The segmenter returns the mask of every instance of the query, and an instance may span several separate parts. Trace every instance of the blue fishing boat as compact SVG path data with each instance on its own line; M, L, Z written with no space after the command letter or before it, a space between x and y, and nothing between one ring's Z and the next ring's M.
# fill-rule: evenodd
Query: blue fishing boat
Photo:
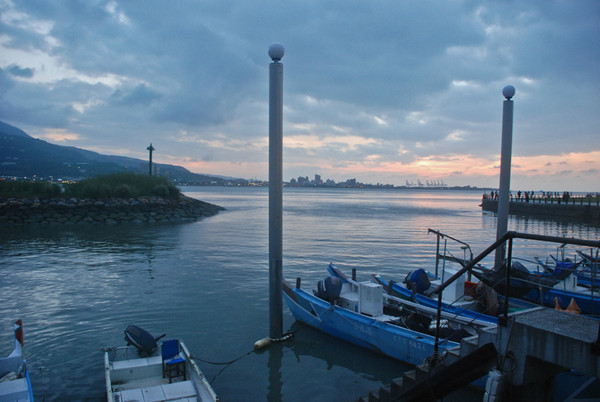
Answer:
M559 259L552 255L550 256L552 263L544 262L537 258L536 257L536 262L543 268L543 272L536 272L535 274L555 280L555 284L566 279L571 275L575 275L577 278L577 285L589 287L590 282L590 278L585 272L583 259L578 262L574 262L569 259Z
M382 285L371 282L354 282L336 274L318 282L317 289L311 292L302 289L298 279L296 287L283 280L283 297L296 320L335 337L413 365L420 364L434 353L436 338L436 322L424 313L399 306L384 296ZM475 330L455 321L446 320L440 324L439 352L458 346L460 339L475 334Z
M0 401L34 401L31 382L24 354L24 341L22 320L20 319L14 323L14 349L6 358L0 358Z
M588 288L577 286L576 275L567 275L565 279L560 280L535 272L528 271L521 263L514 262L511 270L510 287L506 289L506 275L504 270L491 270L479 266L471 272L481 281L492 287L502 295L507 295L548 307L564 310L570 307L570 311L592 316L600 315L600 294Z
M417 303L432 308L437 308L438 304L438 300L428 296L409 289L401 284L392 280L388 281L384 279L378 274L373 274L373 278L377 283L381 284L388 294L404 299L413 300ZM441 305L442 311L459 316L467 317L471 319L475 319L487 322L491 324L497 324L497 317L478 311L475 303L468 302L469 307L462 307L443 301Z
M587 270L576 271L577 283L580 286L585 287L596 290L600 289L600 274Z
M455 316L492 324L497 324L497 315L504 304L505 300L504 296L498 294L489 287L480 287L481 290L475 291L476 283L462 281L449 298L444 292L441 305L441 311ZM383 286L384 290L389 294L402 299L412 300L420 305L437 309L438 303L436 291L442 281L427 272L427 278L434 278L428 286L413 286L410 290L406 285L407 278L423 275L424 270L418 269L408 274L406 279L401 283L391 280L386 280L378 274L373 274L374 280ZM538 307L533 303L517 299L509 299L509 312L522 311ZM465 288L471 288L471 296L467 296L463 293ZM467 283L466 287L463 283Z
M478 280L496 291L501 305L503 305L504 299L507 295L512 309L524 309L529 308L533 305L540 305L561 310L595 316L600 314L600 294L592 291L587 287L579 286L575 272L579 263L574 264L566 262L556 264L557 270L537 259L537 264L543 267L544 271L532 271L528 269L520 261L513 261L511 265L510 287L506 287L506 270L502 267L495 269L490 269L478 264L472 268L471 272ZM394 291L401 292L405 298L412 290L403 289L401 285L395 285ZM466 267L466 261L455 258L441 257ZM420 301L427 302L422 296L416 296Z
M580 263L580 269L576 270L577 279L577 283L582 286L588 287L594 289L600 288L600 274L599 269L600 265L600 261L598 258L578 250L577 253L581 258Z
M579 261L575 262L569 258L564 258L560 259L550 254L551 262L545 262L536 259L537 263L543 267L544 271L541 275L552 278L565 278L572 274L577 278L576 285L581 287L599 289L600 277L598 270L598 260L591 256L580 251L576 252L581 258Z
M383 291L384 309L401 309L414 312L432 318L437 318L437 300L428 299L427 303L421 303L417 300L406 297L395 292L389 292L386 281L382 279L378 274L373 274L372 278L375 283L382 285ZM440 318L451 321L458 327L475 327L479 328L497 324L496 317L487 316L472 310L468 311L473 314L461 314L465 309L447 303L443 303L448 307L440 310ZM328 265L328 271L331 276L339 278L343 284L349 283L356 288L359 286L359 282L350 278L331 263Z

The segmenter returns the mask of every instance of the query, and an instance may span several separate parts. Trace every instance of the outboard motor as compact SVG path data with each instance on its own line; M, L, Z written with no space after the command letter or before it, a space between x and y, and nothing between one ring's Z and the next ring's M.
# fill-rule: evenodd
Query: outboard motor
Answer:
M316 296L324 300L334 304L336 299L338 298L341 292L342 287L342 283L339 278L330 276L325 279L318 282L317 286L317 290L318 291L314 292Z
M518 261L514 261L512 262L511 275L512 275L517 278L526 279L529 277L530 273L528 269L521 263Z
M408 274L403 282L407 285L408 289L412 290L412 291L417 293L422 294L429 288L431 284L427 274L424 269L418 269L413 271Z
M137 326L133 325L129 325L124 332L126 342L127 340L127 346L134 345L139 351L150 355L155 352L158 348L157 341L166 335L164 334L157 338L154 338L150 333L143 329Z

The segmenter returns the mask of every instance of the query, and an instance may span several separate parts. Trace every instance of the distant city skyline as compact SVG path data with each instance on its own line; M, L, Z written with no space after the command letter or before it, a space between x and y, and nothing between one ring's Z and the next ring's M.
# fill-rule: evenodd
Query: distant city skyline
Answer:
M401 186L396 186L390 183L384 183L380 182L372 183L363 183L354 178L349 178L336 182L335 180L328 178L324 178L319 174L314 174L313 179L311 179L307 176L299 176L296 178L292 178L288 181L284 182L290 185L305 186L320 186L343 187L359 187L363 186L376 187L384 187L388 188L397 187L437 187L439 188L448 187L442 180L432 181L426 180L424 184L419 180L415 183L407 180L405 185Z
M338 182L351 176L364 183L386 182L394 185L441 180L449 186L498 187L503 86L516 87L511 188L560 191L594 191L600 188L600 3L594 0L564 1L475 2L428 0L413 2L335 0L324 2L291 1L260 4L249 2L210 3L185 0L169 3L152 0L141 2L35 2L4 0L0 4L0 120L21 128L35 138L112 155L147 159L147 145L154 144L153 162L183 166L195 173L268 180L268 47L276 41L284 45L283 177L297 177L317 172Z

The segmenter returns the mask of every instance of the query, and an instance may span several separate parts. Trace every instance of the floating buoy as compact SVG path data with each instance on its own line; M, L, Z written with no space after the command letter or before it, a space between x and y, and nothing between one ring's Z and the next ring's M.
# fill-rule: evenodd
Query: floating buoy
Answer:
M255 342L254 347L255 350L259 350L264 348L270 345L272 341L273 340L269 337L265 337Z

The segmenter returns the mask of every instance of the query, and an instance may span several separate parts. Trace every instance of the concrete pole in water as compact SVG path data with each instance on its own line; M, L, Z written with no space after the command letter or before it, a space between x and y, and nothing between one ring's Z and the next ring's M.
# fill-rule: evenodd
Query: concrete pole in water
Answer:
M156 149L152 146L152 142L147 149L149 152L149 175L152 176L152 152Z
M269 47L268 53L273 61L270 65L269 74L269 266L270 338L281 338L283 333L282 300L282 188L283 183L282 176L282 140L283 88L283 66L280 61L284 54L284 47L276 42Z
M501 166L497 218L497 240L507 232L508 228L508 213L509 207L510 185L511 160L512 148L513 114L514 103L511 99L515 94L515 88L510 85L503 88L502 93L506 99L503 103L502 134L501 155ZM496 249L495 260L495 267L499 267L504 262L505 256L506 246L502 245Z

